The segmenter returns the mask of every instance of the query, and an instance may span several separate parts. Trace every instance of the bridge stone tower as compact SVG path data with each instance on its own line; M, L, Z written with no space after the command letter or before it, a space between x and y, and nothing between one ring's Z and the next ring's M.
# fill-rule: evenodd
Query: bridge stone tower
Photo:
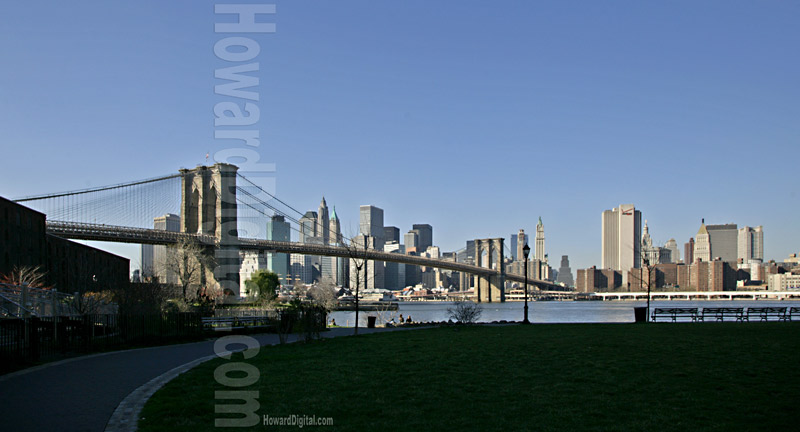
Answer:
M218 163L210 167L200 165L194 169L181 169L182 178L181 191L181 232L214 236L217 242L215 253L216 266L213 270L214 278L226 295L239 297L239 274L240 262L238 242L236 189L236 178L238 167L230 164Z
M496 276L487 276L475 275L475 300L478 302L505 302L505 274L504 251L504 238L494 238L492 239L477 239L474 241L475 247L475 264L480 267L495 269L501 273Z

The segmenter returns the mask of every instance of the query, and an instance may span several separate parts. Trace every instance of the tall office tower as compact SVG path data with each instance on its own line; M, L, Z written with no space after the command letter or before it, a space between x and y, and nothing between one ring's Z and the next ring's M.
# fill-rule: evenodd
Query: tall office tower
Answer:
M545 242L544 227L540 216L536 228L535 247L536 245L535 255L535 259L542 261L546 261Z
M328 208L324 196L323 196L318 210L317 221L317 236L321 238L322 242L326 245L330 243L329 230L329 219Z
M711 247L710 259L720 258L724 262L736 263L738 254L738 240L739 232L736 224L726 224L722 225L706 225L709 236Z
M390 262L385 262L384 279L384 289L397 290L405 287L406 272L405 271L405 264ZM404 254L405 250L404 246L393 240L388 242L384 246L384 252Z
M753 260L763 260L763 226L760 226L753 228L745 226L738 230L738 252L737 257L747 263Z
M419 244L419 236L417 232L412 230L404 235L404 244L407 252L412 252L417 253Z
M300 235L300 243L307 243L311 237L318 237L317 222L318 216L317 212L312 211L308 211L301 217L299 221Z
M517 234L512 234L510 237L510 247L513 261L520 261L524 260L522 249L526 243L528 245L529 236L526 234L524 234L524 230L520 229L520 232ZM524 237L520 240L520 234Z
M337 245L341 244L343 241L341 231L340 221L337 215L336 216L335 205L330 218L329 227L329 234L330 244Z
M680 251L677 244L676 240L672 237L665 245L665 249L669 250L669 263L678 263L680 260Z
M290 284L289 280L290 274L290 260L289 255L285 253L266 252L266 268L270 271L277 274L281 284L286 285ZM267 223L266 238L268 240L290 242L290 224L286 222L284 217L279 215L273 215Z
M688 242L684 246L684 263L688 265L694 262L694 247L695 245L694 238L690 238Z
M711 244L709 232L703 220L700 228L696 236L694 246L693 259L698 260L705 262L711 261Z
M375 247L381 250L383 249L384 237L384 211L377 207L369 205L362 205L360 208L360 217L359 222L360 234L370 236L375 238Z
M556 279L556 283L563 283L565 286L570 287L574 285L574 281L569 263L568 255L563 255L561 261L560 267Z
M412 231L416 231L419 237L418 242L418 251L423 252L429 247L433 245L433 230L431 225L427 224L414 224L412 227Z
M141 252L141 277L146 278L157 277L161 283L175 284L178 280L178 276L174 268L167 263L168 256L172 251L167 249L166 246L142 245ZM172 232L180 232L180 216L173 214L165 214L165 215L154 218L154 229Z
M400 237L399 228L392 226L385 226L384 229L384 240L386 244L393 242L400 243Z
M630 268L639 268L641 261L641 212L635 209L634 204L623 204L616 208L602 212L602 248L601 265L603 269L613 269L621 272L625 279Z
M349 259L350 275L350 288L354 290L357 282L361 289L368 288L366 289L384 288L384 265L381 261L368 260L365 266L362 259L354 258L356 259ZM363 250L365 246L369 249L383 250L383 245L378 249L378 239L372 236L366 235L358 235L352 239L351 244L357 249ZM365 282L365 272L366 274L366 285ZM356 280L358 276L358 283Z

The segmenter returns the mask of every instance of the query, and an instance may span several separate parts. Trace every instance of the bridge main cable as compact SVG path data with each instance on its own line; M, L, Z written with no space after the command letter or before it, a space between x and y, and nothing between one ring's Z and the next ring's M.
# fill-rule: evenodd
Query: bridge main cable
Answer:
M89 188L59 193L30 196L20 198L12 201L19 203L22 202L31 201L77 195L110 190L151 183L180 177L184 174L179 173L166 176L136 181L127 183L123 183L93 188Z

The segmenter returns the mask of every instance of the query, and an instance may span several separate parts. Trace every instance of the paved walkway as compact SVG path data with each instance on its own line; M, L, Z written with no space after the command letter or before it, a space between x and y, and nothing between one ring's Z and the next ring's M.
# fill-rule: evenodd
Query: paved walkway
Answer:
M212 341L121 351L81 357L25 370L0 377L0 430L22 432L28 431L45 432L103 432L112 414L123 399L136 389L162 374L188 362L214 354ZM279 343L276 334L253 335L263 346ZM354 330L341 328L324 332L325 337L350 336ZM378 331L388 331L394 329L358 329L363 334Z

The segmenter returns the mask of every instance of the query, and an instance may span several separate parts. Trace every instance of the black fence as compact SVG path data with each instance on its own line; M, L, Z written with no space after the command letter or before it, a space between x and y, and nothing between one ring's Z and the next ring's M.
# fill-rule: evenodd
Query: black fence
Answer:
M0 319L0 373L4 373L43 361L79 354L141 346L157 345L188 340L200 339L204 337L201 313L172 313L168 314L131 315L108 314L52 317L35 317L20 319Z

